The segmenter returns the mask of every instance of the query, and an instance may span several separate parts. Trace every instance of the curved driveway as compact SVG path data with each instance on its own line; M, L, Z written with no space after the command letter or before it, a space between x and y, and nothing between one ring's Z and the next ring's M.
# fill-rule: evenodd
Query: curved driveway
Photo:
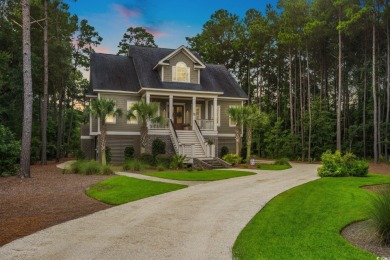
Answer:
M302 164L294 164L292 169L281 171L260 171L255 175L213 182L192 186L188 188L144 199L105 210L49 228L12 242L0 248L0 259L18 258L49 259L232 259L231 249L239 233L256 213L272 198L278 194L295 186L317 179L316 168L320 165Z

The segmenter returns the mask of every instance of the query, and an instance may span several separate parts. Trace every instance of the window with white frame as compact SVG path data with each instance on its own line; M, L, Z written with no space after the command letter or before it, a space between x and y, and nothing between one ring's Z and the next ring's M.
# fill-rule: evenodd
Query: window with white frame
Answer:
M183 62L179 62L175 65L177 66L173 66L172 81L185 82L190 82L190 68Z
M112 115L106 115L105 122L108 124L116 124L116 116ZM116 107L114 107L114 111L116 111Z
M217 126L220 126L220 117L221 119L220 115L221 111L221 107L219 104L217 107ZM213 105L211 105L211 117L209 118L214 119L214 112Z
M237 123L237 121L233 119L229 116L229 127L236 127ZM229 106L229 108L238 107L233 105L231 106Z
M127 119L127 124L138 124L137 113L135 110L134 113L136 116L136 118L133 118ZM129 111L133 106L136 102L134 101L127 101L127 111Z

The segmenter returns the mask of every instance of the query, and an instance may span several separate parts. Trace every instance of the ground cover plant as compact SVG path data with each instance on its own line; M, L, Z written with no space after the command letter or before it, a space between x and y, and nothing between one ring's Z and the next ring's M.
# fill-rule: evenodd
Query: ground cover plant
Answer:
M385 189L378 193L378 195L372 198L370 207L369 208L369 215L372 220L378 236L382 243L390 247L390 185Z
M336 151L333 155L328 149L321 157L322 165L318 170L318 175L322 177L338 177L353 176L362 177L367 175L369 166L368 163L362 160L358 160L356 156L348 152L344 155L341 154L340 151Z
M242 159L243 158L235 154L225 154L227 155L223 156L223 160L234 166L235 165L237 165L241 163Z
M359 188L360 186L386 183L390 183L390 176L369 175L365 178L324 178L296 187L281 194L273 199L259 212L255 216L243 230L238 237L233 248L234 257L240 259L374 259L373 255L353 246L340 235L340 230L350 223L368 218L366 210L369 204L370 192Z
M107 175L114 174L114 172L111 168L110 166L100 164L99 162L95 161L88 161L80 160L73 163L67 168L63 170L64 175L65 174L70 174L93 175Z
M171 171L161 172L149 173L148 175L160 178L177 180L200 181L210 181L226 179L245 176L256 174L252 172L243 171L223 170L209 170L207 171Z
M135 159L131 159L133 160L128 160L124 162L123 167L122 167L124 171L143 171L149 168L150 166L146 163L142 161Z
M188 187L184 185L167 183L151 181L139 179L123 176L117 176L92 185L91 187L87 189L86 194L91 197L98 200L111 205L118 205L133 201L160 194L181 189L186 187Z

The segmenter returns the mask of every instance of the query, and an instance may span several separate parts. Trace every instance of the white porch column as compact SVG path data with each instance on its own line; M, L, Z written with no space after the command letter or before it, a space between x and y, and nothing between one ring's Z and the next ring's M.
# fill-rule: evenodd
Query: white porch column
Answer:
M205 103L205 119L208 119L208 111L209 113L208 108L208 100L206 100Z
M194 121L196 118L196 96L193 96L192 103L192 130L195 130L195 125Z
M145 98L146 104L149 104L150 102L150 93L147 93L146 91L146 97ZM147 128L150 129L150 121L148 120L147 124Z
M173 120L173 95L169 95L169 119L172 120Z
M213 110L214 116L214 131L217 131L217 97L215 97L213 101L213 109L214 111Z

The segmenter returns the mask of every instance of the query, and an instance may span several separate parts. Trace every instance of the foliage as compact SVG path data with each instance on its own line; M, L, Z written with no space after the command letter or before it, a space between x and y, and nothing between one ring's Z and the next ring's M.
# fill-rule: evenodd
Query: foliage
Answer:
M150 173L148 175L160 178L177 180L198 181L210 181L226 179L245 176L253 175L256 173L250 172L241 171L225 170L209 170L195 171L191 170L187 171L162 172Z
M160 139L158 138L154 140L153 139L152 146L152 154L155 159L157 155L161 154L165 154L166 152L166 143Z
M370 193L358 187L390 182L389 176L377 175L371 175L367 178L324 178L307 183L289 190L277 196L258 212L240 233L233 247L233 258L246 259L350 259L375 259L374 255L351 245L347 240L340 236L340 230L350 223L365 219L367 217L366 210L369 204ZM280 250L282 244L284 250Z
M153 155L148 153L142 153L139 159L140 161L149 165L154 165L155 163L155 161Z
M106 155L106 161L108 165L111 161L112 157L112 155L111 148L107 146L106 147L105 151Z
M173 160L173 155L167 154L158 154L155 159L157 164L158 165L162 165L166 168L169 168Z
M130 45L142 46L157 47L158 47L155 42L154 40L154 36L145 29L146 28L140 27L129 27L123 36L123 39L119 42L118 46L119 50L117 54L119 55L122 54L128 55L128 50Z
M356 156L351 153L346 153L343 157L340 151L336 151L333 155L331 151L327 151L321 156L323 166L318 169L318 175L322 177L335 177L356 176L361 177L367 175L369 166L367 162L362 161L358 160Z
M161 172L162 170L163 172L166 168L165 164L157 164L156 169Z
M96 161L89 161L79 160L73 163L72 163L70 167L65 169L64 169L63 173L68 174L72 174L91 175L109 175L114 174L113 170L108 166L103 165Z
M77 160L85 160L85 158L86 158L84 153L80 150L77 150L75 155Z
M90 187L86 192L87 195L93 198L108 204L113 205L118 205L141 199L161 194L168 192L177 190L188 187L184 185L167 183L144 180L122 176L117 176L95 184Z
M222 158L229 153L229 151L228 147L224 146L222 146L220 155Z
M382 243L388 246L390 245L390 217L389 219L390 213L390 185L387 185L386 189L378 193L377 196L373 197L370 203L369 211L369 215L371 219L372 219L378 235Z
M289 159L287 158L282 158L275 160L274 165L286 165L291 166L289 162Z
M222 158L222 159L230 164L234 166L235 165L237 165L241 163L242 161L242 157L237 156L239 155L233 154L228 154L226 155Z
M134 153L135 151L133 146L130 146L126 147L124 151L124 155L125 161L129 160L134 158Z
M14 134L6 127L0 124L0 176L8 176L17 174L18 167L16 166L20 153L20 142L16 140Z
M149 166L149 165L144 162L134 159L130 159L132 160L127 160L123 165L123 170L128 171L143 171L150 167Z
M186 158L186 156L184 155L174 155L172 158L172 160L170 164L170 167L174 169L180 169L184 168L184 162Z

